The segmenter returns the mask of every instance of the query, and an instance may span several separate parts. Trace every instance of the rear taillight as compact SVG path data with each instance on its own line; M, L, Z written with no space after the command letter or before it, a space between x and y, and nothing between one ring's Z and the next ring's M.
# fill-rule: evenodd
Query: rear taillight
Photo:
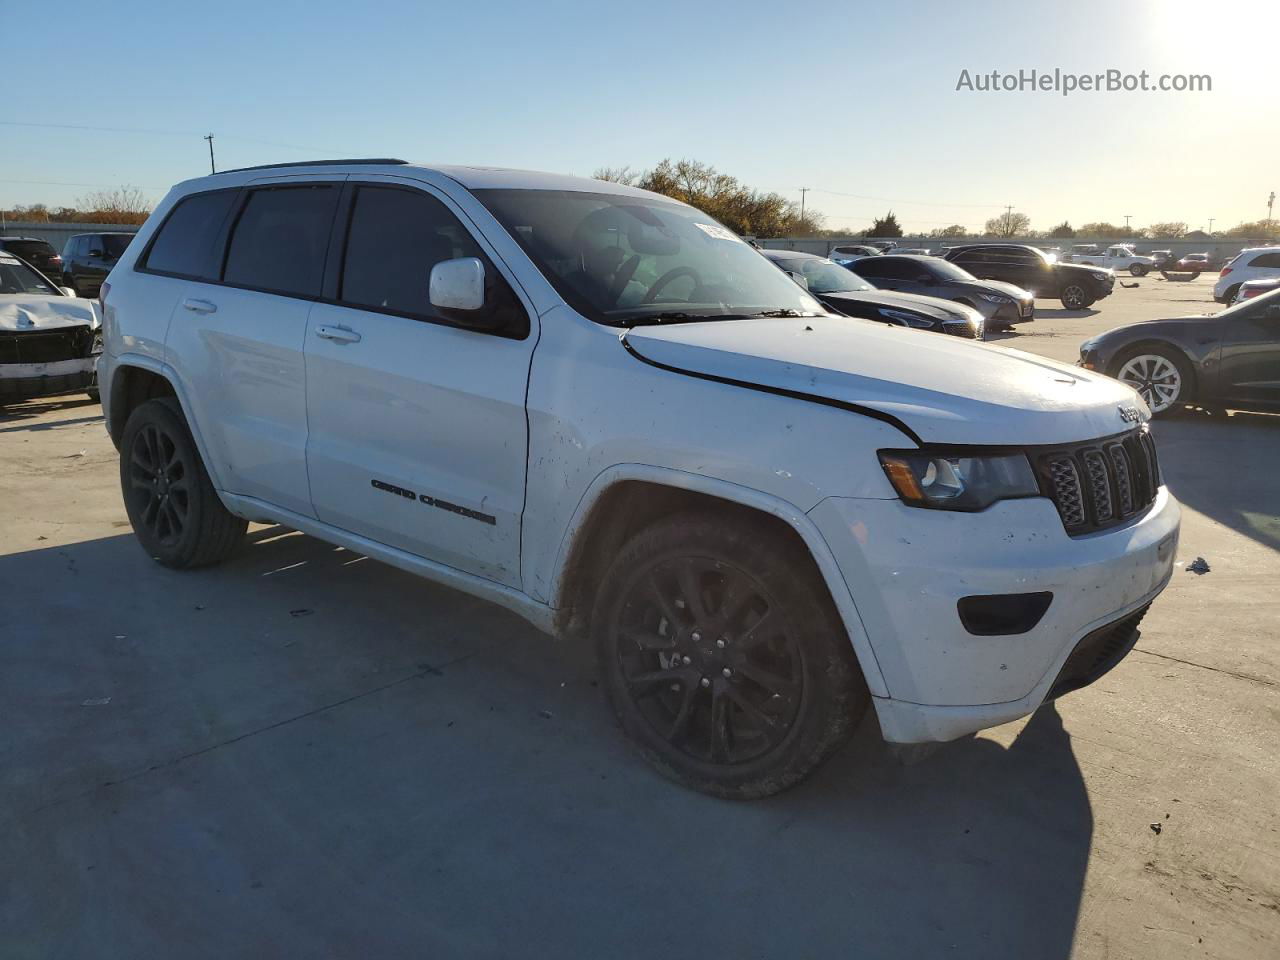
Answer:
M1245 288L1240 295L1240 299L1250 299L1259 295L1264 292L1262 288L1254 289Z
M1232 272L1232 266L1224 266L1220 272L1220 277L1224 277Z
M62 263L62 259L60 255L55 254L50 258L50 262L57 263Z

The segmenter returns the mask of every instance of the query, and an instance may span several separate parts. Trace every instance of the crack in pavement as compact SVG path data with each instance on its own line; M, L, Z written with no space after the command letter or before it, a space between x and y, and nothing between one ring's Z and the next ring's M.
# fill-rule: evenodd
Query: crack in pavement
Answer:
M1203 664L1144 649L1134 646L1134 651L1146 654L1155 657L1235 677L1244 680L1271 686L1277 686L1276 681L1269 680L1261 677Z
M424 664L417 670L410 674L372 688L243 733L219 742L151 765L146 768L113 780L107 780L71 796L56 799L16 815L15 820L35 816L48 810L87 797L100 790L132 782L159 770L168 769L190 760L253 737L319 714L404 684L416 679L442 675L444 669L466 661L488 648L483 648L446 661L440 665Z

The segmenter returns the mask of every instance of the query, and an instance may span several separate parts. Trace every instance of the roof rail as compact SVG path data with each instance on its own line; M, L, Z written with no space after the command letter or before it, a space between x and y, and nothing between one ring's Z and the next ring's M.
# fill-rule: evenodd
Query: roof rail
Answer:
M258 170L298 167L339 165L406 165L408 161L395 158L347 158L349 159L316 160L276 163L230 169L221 171L216 171L215 175Z

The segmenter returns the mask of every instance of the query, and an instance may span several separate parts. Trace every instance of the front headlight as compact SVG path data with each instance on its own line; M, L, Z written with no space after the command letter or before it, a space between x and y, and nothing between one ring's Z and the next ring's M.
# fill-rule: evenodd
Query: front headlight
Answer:
M1001 304L1009 303L1010 299L1004 296L986 293L978 293L979 297L982 299L992 303Z
M1106 280L1112 277L1112 273L1109 271L1094 271L1090 273L1095 279L1102 280Z
M1023 453L973 456L942 454L925 451L881 450L879 456L882 466L893 487L905 504L918 507L972 512L982 510L999 500L1039 496L1040 490L1028 458Z

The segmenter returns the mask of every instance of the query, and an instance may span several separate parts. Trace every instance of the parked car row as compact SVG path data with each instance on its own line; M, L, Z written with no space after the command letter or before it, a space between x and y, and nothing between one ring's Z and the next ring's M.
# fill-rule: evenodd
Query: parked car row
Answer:
M1280 277L1280 247L1273 246L1246 249L1242 251L1222 268L1213 292L1214 298L1217 302L1228 304L1235 302L1242 286L1249 281Z

